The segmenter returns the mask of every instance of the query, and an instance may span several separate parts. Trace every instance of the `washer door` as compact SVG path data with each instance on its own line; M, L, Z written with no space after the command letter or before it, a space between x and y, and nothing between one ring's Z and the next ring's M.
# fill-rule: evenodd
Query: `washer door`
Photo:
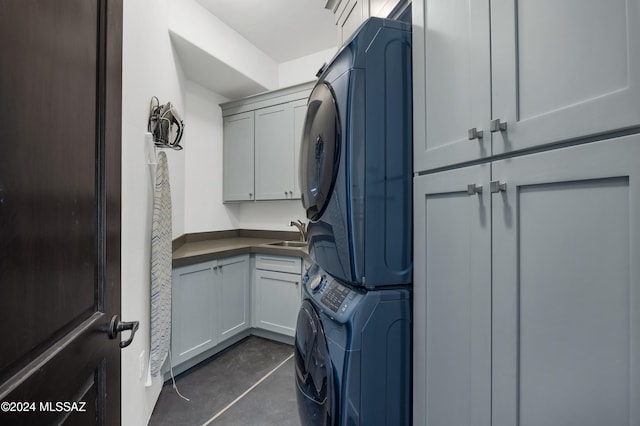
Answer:
M297 321L295 343L295 360L298 410L301 424L305 426L318 425L334 425L336 420L334 380L330 356L319 316L309 301L305 300L302 305L298 315Z
M300 181L303 207L306 211L307 218L312 221L318 220L324 211L331 195L338 169L340 153L340 126L335 97L329 84L324 82L315 86L309 98L307 113L301 142Z

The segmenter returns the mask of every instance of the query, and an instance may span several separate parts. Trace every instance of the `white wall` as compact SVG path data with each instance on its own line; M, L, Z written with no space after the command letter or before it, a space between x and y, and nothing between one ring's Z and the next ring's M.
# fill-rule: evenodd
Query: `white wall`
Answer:
M318 52L299 58L279 64L279 86L280 88L315 80L317 72L325 62L328 63L337 52L337 47Z
M185 117L186 124L185 129L185 192L186 196L185 211L185 233L191 233L234 229L239 228L239 204L223 204L223 130L222 113L219 104L228 100L227 99L191 81L187 81L185 85L185 100L186 104Z
M184 38L227 65L250 78L264 87L275 90L278 79L278 65L275 61L212 14L200 4L193 0L181 0L173 2L169 15L169 25L172 31Z
M240 228L245 229L256 229L273 230L296 231L296 229L288 225L291 220L301 220L306 223L306 216L300 200L283 200L281 201L260 201L245 203L241 203L239 218Z
M138 0L124 2L123 33L122 170L122 318L127 321L140 320L140 328L132 344L122 351L122 425L146 425L161 389L162 381L157 378L148 389L139 377L139 355L145 351L145 368L148 364L150 341L150 235L152 208L152 188L151 175L146 156L144 141L151 97L155 94L162 103L172 101L179 111L184 111L181 71L175 61L167 30L167 12L168 0ZM166 150L169 160L173 207L173 236L184 234L184 178L185 158L183 153Z

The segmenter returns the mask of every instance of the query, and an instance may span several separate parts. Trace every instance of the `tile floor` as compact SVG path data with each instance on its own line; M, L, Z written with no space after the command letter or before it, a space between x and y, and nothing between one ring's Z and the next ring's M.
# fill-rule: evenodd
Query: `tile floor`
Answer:
M179 425L247 426L252 425L270 426L300 425L298 417L295 392L293 353L293 348L288 345L252 336L244 340L176 377L176 384L181 394L191 400L187 402L177 395L170 381L164 385L149 423L150 426Z

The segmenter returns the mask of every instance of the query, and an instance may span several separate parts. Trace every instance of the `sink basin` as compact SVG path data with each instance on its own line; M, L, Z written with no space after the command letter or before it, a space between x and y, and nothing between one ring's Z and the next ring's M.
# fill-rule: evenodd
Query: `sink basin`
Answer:
M296 247L298 248L307 246L307 242L297 241L278 241L280 242L269 243L268 245L274 246L287 247Z

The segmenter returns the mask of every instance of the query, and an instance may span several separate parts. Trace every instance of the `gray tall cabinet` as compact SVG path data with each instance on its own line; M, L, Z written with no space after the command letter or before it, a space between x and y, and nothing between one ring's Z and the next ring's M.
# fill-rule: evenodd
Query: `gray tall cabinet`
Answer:
M555 1L551 0L427 0L413 3L414 39L414 356L414 424L435 426L448 425L640 425L640 0Z

